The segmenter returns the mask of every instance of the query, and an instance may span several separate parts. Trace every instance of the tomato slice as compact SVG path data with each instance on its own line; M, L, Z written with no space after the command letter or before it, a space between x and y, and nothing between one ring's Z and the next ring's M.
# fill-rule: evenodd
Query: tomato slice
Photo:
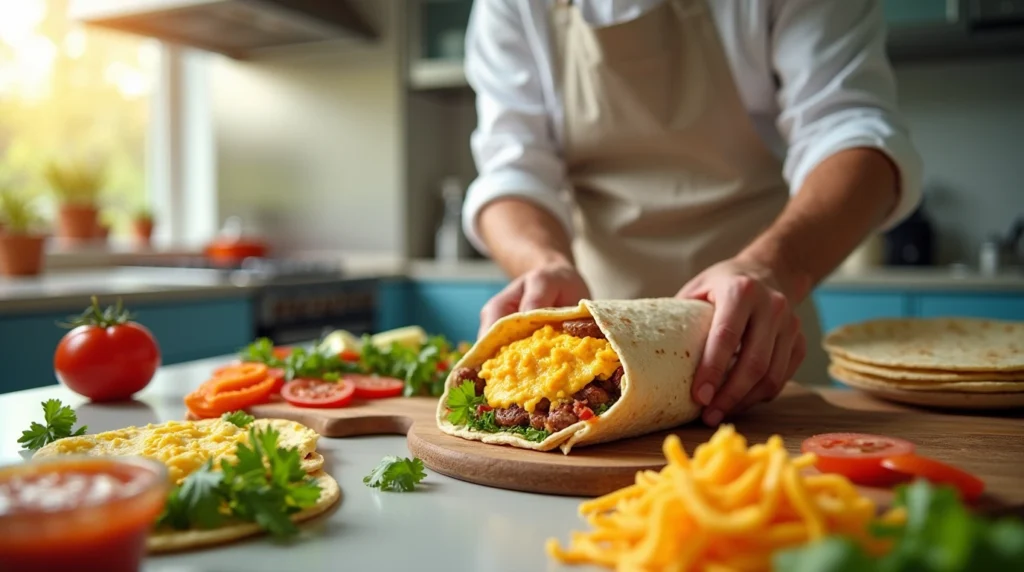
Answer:
M908 440L878 435L854 433L829 433L812 436L802 443L801 452L812 453L817 457L815 468L824 473L839 473L854 483L871 486L889 486L905 480L905 476L894 472L882 466L882 462L885 458L914 453L915 445Z
M984 492L985 484L981 479L963 470L934 459L913 454L905 454L886 458L880 463L887 469L911 477L917 477L931 482L938 485L950 485L957 489L962 497L969 501L974 501Z
M281 391L282 397L289 403L297 407L316 408L338 408L345 407L352 401L355 389L353 384L343 380L336 382L330 382L316 379L298 378L286 383Z
M293 348L289 346L276 346L272 348L272 355L279 360L283 360L290 356L293 351Z
M233 364L216 369L213 374L211 381L218 381L224 384L224 388L238 388L260 382L267 377L269 368L264 364L253 362L241 362L243 363Z
M339 359L346 362L356 362L360 360L361 356L360 352L354 350L345 350L339 353Z
M405 385L404 381L396 378L367 375L350 374L343 376L344 380L354 385L355 397L368 399L385 398L393 397L401 395L404 389Z
M271 390L271 395L275 395L279 393L285 382L285 371L281 368L268 368L268 376L274 379L274 384Z

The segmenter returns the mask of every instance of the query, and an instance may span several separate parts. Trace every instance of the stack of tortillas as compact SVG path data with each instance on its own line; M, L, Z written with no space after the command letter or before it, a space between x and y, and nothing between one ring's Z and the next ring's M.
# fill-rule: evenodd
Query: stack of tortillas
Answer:
M910 318L906 319L878 319L839 327L825 336L824 345L831 358L829 374L842 383L882 398L919 405L968 409L1011 408L1024 406L1024 323L970 318Z

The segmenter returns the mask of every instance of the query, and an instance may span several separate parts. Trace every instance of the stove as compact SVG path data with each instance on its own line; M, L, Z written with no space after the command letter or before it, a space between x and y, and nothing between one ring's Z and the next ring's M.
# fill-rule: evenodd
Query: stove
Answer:
M347 276L339 264L291 259L271 259L249 258L236 265L228 266L214 264L204 257L176 257L159 260L148 260L141 264L134 264L136 268L172 268L185 273L193 273L214 283L227 284L249 289L252 293L254 321L252 338L267 337L277 344L289 344L305 342L319 338L331 330L344 329L358 336L375 332L379 282L378 278L363 278Z

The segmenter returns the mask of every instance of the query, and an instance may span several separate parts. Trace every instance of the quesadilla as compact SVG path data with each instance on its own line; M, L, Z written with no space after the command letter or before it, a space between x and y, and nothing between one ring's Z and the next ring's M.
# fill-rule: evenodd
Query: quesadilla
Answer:
M255 419L243 427L223 418L215 418L196 421L172 421L59 439L36 451L34 458L41 458L66 455L146 457L163 463L167 468L169 484L188 487L186 481L190 475L206 470L220 471L222 461L232 465L240 461L238 454L240 444L251 447L250 436L266 431L275 432L274 441L280 451L293 450L297 459L298 475L317 487L318 495L306 505L299 505L286 518L297 524L327 511L339 501L341 495L338 483L323 470L324 457L315 450L320 435L299 422L281 419ZM155 526L147 538L147 552L158 553L191 549L220 544L264 533L266 528L258 523L225 516L224 522L209 527Z
M637 436L687 423L698 417L702 408L690 397L694 374L701 358L711 322L713 306L701 301L658 298L634 300L581 301L577 307L536 310L509 315L496 322L459 361L449 376L437 410L437 424L442 432L461 438L543 451L559 448L567 455L573 446L589 445Z

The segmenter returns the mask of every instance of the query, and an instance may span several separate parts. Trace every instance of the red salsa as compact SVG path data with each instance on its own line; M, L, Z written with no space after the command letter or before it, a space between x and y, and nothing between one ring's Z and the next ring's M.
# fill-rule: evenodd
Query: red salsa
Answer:
M168 490L166 468L160 463L144 459L103 457L75 457L69 456L31 462L0 468L0 563L0 571L41 572L79 570L88 561L89 568L109 572L136 572L146 551L146 537L163 508Z

